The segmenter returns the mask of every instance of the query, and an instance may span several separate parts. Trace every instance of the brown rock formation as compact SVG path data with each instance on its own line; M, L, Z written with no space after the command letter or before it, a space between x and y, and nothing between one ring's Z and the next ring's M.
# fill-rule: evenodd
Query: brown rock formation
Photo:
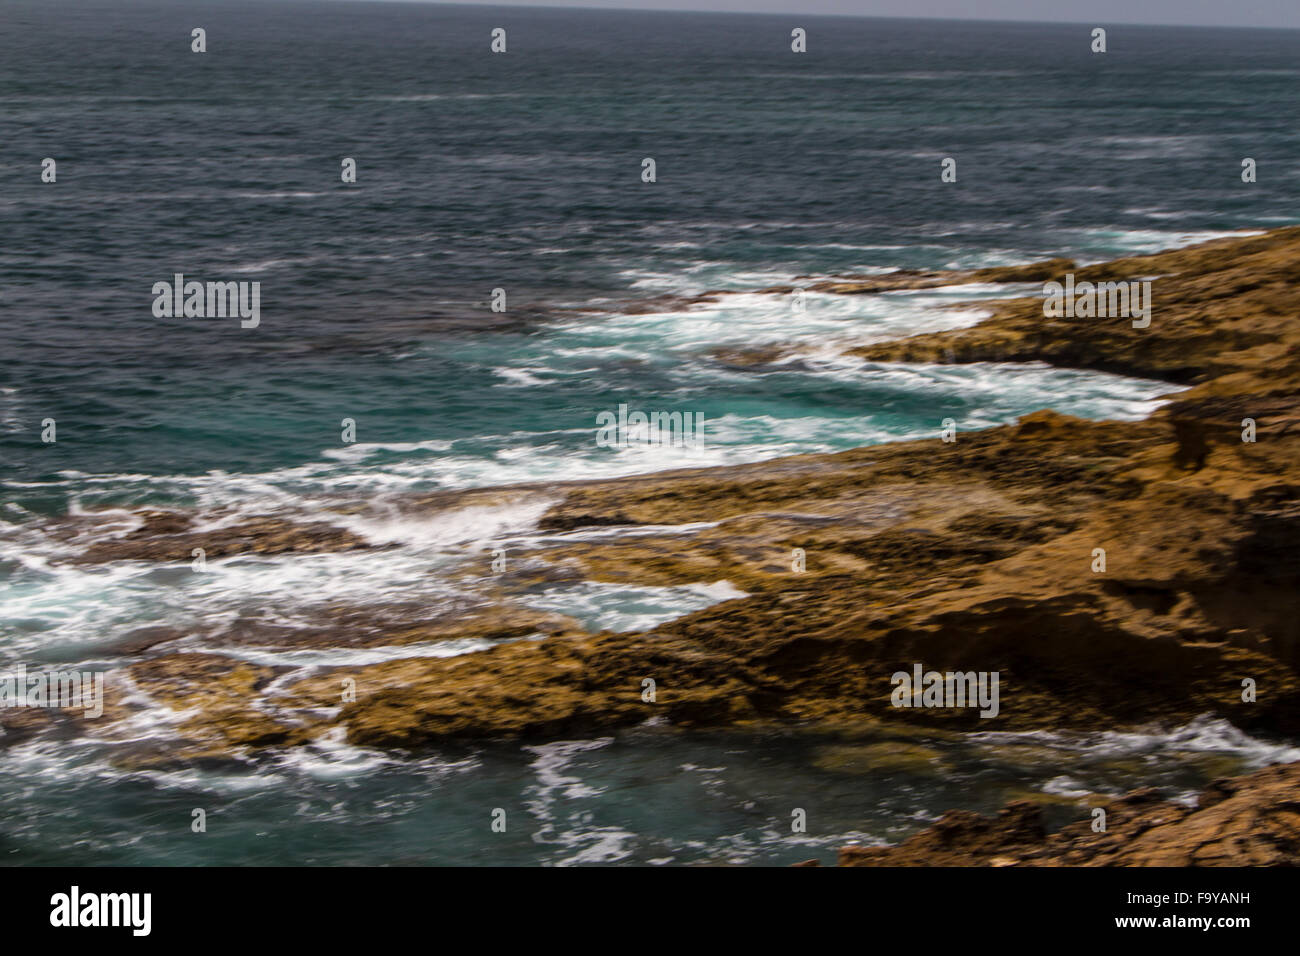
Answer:
M1153 313L1150 328L1138 329L1125 319L1047 318L1040 297L1006 301L994 317L971 328L919 336L855 349L855 354L875 361L1045 361L1055 365L1118 372L1184 383L1200 382L1236 371L1270 372L1296 368L1295 347L1300 340L1296 311L1296 285L1300 278L1300 228L1292 227L1254 238L1217 240L1198 246L1071 269L1067 261L1041 278L1059 281L1070 271L1077 281L1116 281L1155 277L1152 286Z
M299 523L275 516L266 516L223 527L194 531L192 516L172 511L140 511L141 525L127 533L94 541L76 559L78 563L92 564L118 560L142 560L176 562L191 562L195 549L203 549L206 560L249 554L309 553L348 550L371 547L365 540L347 530L322 522Z
M1106 832L1093 832L1091 819L1073 823L1050 835L1045 830L1039 805L1028 802L1011 803L992 818L966 811L949 811L934 825L893 847L846 847L839 852L840 866L1254 866L1300 864L1300 763L1270 767L1247 776L1217 781L1201 795L1196 809L1160 800L1152 790L1138 790L1119 799L1098 803L1105 812Z

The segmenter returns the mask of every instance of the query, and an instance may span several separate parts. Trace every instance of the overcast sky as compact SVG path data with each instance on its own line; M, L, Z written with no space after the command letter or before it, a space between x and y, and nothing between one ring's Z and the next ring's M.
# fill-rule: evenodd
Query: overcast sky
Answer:
M544 6L574 6L619 9L644 9L703 10L760 13L843 14L861 16L1053 21L1104 25L1116 23L1176 24L1194 26L1252 26L1300 28L1300 0L567 0L513 0L513 5ZM432 2L428 0L406 0L406 2ZM458 0L477 4L481 0Z

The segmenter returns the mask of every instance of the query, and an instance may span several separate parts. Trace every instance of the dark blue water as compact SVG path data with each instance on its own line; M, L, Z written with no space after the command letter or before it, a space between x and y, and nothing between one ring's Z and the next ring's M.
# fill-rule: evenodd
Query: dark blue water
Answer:
M1112 28L1108 54L1094 55L1083 27L334 3L119 4L10 1L0 13L0 161L7 173L0 215L7 390L0 444L10 475L28 480L62 472L171 474L272 469L319 460L346 412L360 421L360 441L470 440L503 432L547 433L582 426L621 398L672 401L680 392L712 417L756 399L782 419L876 415L893 432L920 426L920 409L879 410L900 396L869 381L829 388L815 379L716 381L696 347L665 356L684 317L653 330L662 348L558 365L550 310L640 298L650 291L759 286L794 274L879 267L985 264L1060 254L1097 257L1174 244L1179 234L1275 225L1295 217L1299 32ZM152 318L150 286L178 271L199 279L261 281L263 321L254 333L228 321ZM536 359L548 385L519 393L493 371ZM65 438L52 448L33 443L43 417L55 417ZM493 287L506 288L511 312L495 316L486 307ZM791 24L811 30L808 53L789 51ZM1259 183L1239 182L1241 157L1260 161ZM489 52L492 27L508 28L508 53ZM958 183L939 182L942 157L958 159ZM358 183L339 182L342 157L358 160ZM208 53L189 52L193 26L208 30ZM42 184L39 161L57 159L58 183ZM640 182L641 159L657 160L658 183ZM984 410L950 394L954 418Z
M810 296L807 313L755 290L811 274L993 265L1062 254L1092 260L1296 221L1300 32L1112 27L1106 55L1090 53L1090 27L341 3L6 2L0 13L0 306L0 624L4 661L83 661L132 628L160 624L188 627L271 604L290 619L330 600L447 600L427 566L533 528L536 502L448 526L356 519L355 530L396 547L383 555L221 565L201 582L126 563L91 570L58 564L67 548L44 534L42 518L111 505L193 505L227 512L308 516L349 503L398 501L411 492L726 463L931 434L947 416L970 428L992 425L1045 405L1096 418L1143 416L1166 390L1158 384L1035 366L869 366L841 354L850 344L976 321L979 301L1006 292L972 287L869 297ZM371 758L349 752L271 774L264 763L224 775L124 776L89 751L41 741L10 752L79 781L45 795L20 786L0 797L17 859L77 860L72 834L116 806L93 859L165 860L180 849L123 850L145 807L265 784L224 859L248 858L263 817L276 820L285 862L382 860L386 842L421 832L430 799L451 819L481 815L483 780L503 780L518 793L549 785L526 751L474 756L458 783L431 792L419 766L352 771ZM749 861L810 854L763 837L790 813L761 807L759 824L733 819L686 839L642 817L608 842L579 814L556 839L520 843L513 861L709 859L725 855L733 837ZM590 588L536 596L593 627L644 627L718 598L721 591ZM594 444L595 415L619 405L705 414L706 447L672 454ZM261 325L245 330L236 319L154 317L152 285L179 272L196 280L261 282ZM404 824L373 839L340 838L322 807L340 786L400 791ZM751 751L699 743L723 778L764 772L787 803L809 777L807 747ZM881 790L890 824L943 809L957 797L939 774L930 789ZM488 832L453 827L428 834L444 860L490 851ZM738 368L717 349L771 343L794 345L796 357L777 366ZM619 775L624 748L584 750L582 775ZM821 838L826 850L870 821L851 801ZM704 758L655 737L656 774ZM656 298L713 289L747 293L691 308ZM677 799L633 774L628 805ZM313 797L286 823L283 811L305 779ZM791 27L808 29L808 54L790 52ZM508 53L490 53L491 28L507 29ZM1259 182L1241 183L1240 160L1258 160ZM940 182L942 158L958 160L958 182ZM206 29L208 53L190 52L192 28ZM340 182L342 158L356 158L358 182ZM42 158L57 159L57 183L41 183ZM657 161L657 182L641 182L643 158ZM488 308L496 287L507 290L507 312ZM357 443L341 441L342 419L357 422ZM57 421L57 443L40 441L44 419ZM723 785L720 807L746 804Z

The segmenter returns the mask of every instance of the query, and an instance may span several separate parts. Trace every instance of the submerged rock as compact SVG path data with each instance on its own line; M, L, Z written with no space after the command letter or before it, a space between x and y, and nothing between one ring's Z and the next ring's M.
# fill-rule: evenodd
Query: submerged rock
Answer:
M839 853L840 866L1248 866L1293 865L1300 863L1300 762L1267 768L1246 776L1216 781L1202 793L1195 808L1162 800L1153 789L1138 790L1116 800L1098 801L1097 806L1105 810L1105 832L1094 832L1091 816L1048 835L1039 803L1014 801L991 818L967 811L950 811L932 826L893 847L845 847Z
M199 550L205 560L248 555L276 555L290 553L314 553L373 548L369 542L352 532L323 521L300 522L277 516L264 516L224 526L194 530L195 516L183 512L137 511L138 526L124 534L94 539L74 560L77 564L96 564L122 560L191 563ZM93 515L77 518L80 532L92 531L95 523Z

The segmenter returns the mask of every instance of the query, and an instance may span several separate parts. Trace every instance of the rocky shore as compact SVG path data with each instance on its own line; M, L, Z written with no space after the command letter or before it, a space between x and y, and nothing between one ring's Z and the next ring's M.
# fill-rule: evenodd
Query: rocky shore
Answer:
M890 675L920 662L943 670L1000 672L1001 702L995 729L1106 729L1173 724L1211 713L1253 732L1300 735L1300 551L1300 227L1084 267L1064 259L1007 269L826 278L807 287L844 296L977 282L1152 279L1152 322L1141 330L1125 318L1045 318L1040 295L997 301L992 317L971 327L853 348L865 362L1037 362L1150 377L1186 387L1144 422L1086 421L1043 409L1012 424L941 439L937 412L934 438L736 466L603 481L442 493L406 502L412 517L513 500L548 498L543 530L606 529L606 535L559 538L517 556L496 582L497 601L427 621L417 608L325 608L319 631L296 634L297 644L361 646L481 638L492 646L459 656L398 659L301 676L222 654L188 652L170 645L185 635L151 631L126 645L117 681L180 713L175 746L131 754L134 761L189 760L296 744L339 729L353 744L399 749L464 738L555 737L631 726L655 717L679 727L908 722L954 730L992 729L971 709L894 707ZM1221 800L1193 811L1136 796L1116 804L1104 840L1070 829L1047 838L1028 808L1013 806L992 822L956 815L895 849L846 849L845 864L998 863L1297 862L1295 833L1271 843L1248 802L1296 794L1296 765L1220 786ZM128 534L93 540L77 561L189 561L191 553L305 553L370 546L323 515L298 525L280 515L238 524L213 538L180 512L150 512ZM586 633L573 620L527 610L525 596L541 580L581 580L658 585L728 582L746 594L639 633ZM279 645L285 637L253 622L236 623L206 643ZM726 362L772 362L781 349L721 357ZM70 542L94 527L83 515L65 529Z
M846 847L839 852L839 866L1292 866L1300 859L1300 763L1270 767L1246 776L1217 781L1200 794L1195 808L1164 801L1151 789L1140 790L1098 806L1105 811L1105 830L1094 830L1092 817L1048 833L1040 806L1028 801L1013 802L991 818L966 811L951 811L933 826L892 847Z

